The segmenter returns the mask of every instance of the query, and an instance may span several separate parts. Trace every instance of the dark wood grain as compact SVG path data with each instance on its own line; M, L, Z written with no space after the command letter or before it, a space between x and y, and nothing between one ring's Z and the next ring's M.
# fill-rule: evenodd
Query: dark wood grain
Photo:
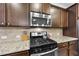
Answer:
M68 27L68 11L60 8L58 8L54 6L50 6L50 10L49 11L51 12L49 12L52 16L51 21L52 19L52 27L63 28L64 27Z
M77 14L76 16L77 10L77 5L75 3L75 5L69 8L68 9L68 28L64 28L63 31L63 35L73 37L77 37L77 31L76 26L76 22L77 18L76 20Z
M4 3L0 3L0 26L5 26L5 4Z
M60 9L55 7L51 6L51 10L50 11L52 23L52 27L60 27L61 23L61 14Z
M73 41L61 43L58 44L58 55L61 56L78 56L78 52L77 47L78 49L77 44L77 40Z
M76 49L78 49L77 45L77 41L71 41L70 44L69 51L69 55L72 56L78 56L78 50Z
M68 27L68 11L66 10L61 9L61 27Z
M1 56L29 56L29 51L25 50L26 51L23 51L12 53L4 55Z
M43 5L43 12L49 14L50 12L50 4L46 3L41 4Z
M42 3L30 3L30 11L41 12L42 12L43 7Z
M10 26L29 26L29 21L28 23L29 19L29 4L27 3L8 3L7 6L7 25Z

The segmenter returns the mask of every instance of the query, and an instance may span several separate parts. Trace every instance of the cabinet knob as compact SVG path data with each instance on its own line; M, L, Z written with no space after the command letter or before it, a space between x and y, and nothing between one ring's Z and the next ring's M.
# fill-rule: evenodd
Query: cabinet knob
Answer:
M7 24L10 25L10 23Z
M0 23L3 25L4 23L5 22Z
M67 46L65 45L63 44L63 46Z

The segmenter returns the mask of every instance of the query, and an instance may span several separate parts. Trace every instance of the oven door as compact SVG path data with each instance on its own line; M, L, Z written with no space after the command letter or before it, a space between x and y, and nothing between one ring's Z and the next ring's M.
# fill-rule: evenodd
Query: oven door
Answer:
M56 48L54 49L46 52L34 54L31 54L31 56L58 56L58 48Z

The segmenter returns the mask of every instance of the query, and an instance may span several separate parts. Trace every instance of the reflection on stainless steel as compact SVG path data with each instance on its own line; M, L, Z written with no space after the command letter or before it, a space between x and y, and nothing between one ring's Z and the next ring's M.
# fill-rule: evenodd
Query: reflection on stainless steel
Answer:
M33 11L31 12L30 13L30 26L41 26L50 27L52 24L51 19L51 15L49 14L39 12L35 12Z

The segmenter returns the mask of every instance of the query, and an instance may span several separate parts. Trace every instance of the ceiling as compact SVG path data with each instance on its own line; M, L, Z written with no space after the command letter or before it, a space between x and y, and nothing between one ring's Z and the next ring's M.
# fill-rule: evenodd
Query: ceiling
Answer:
M50 3L53 5L60 7L65 9L73 5L74 4L76 3Z

